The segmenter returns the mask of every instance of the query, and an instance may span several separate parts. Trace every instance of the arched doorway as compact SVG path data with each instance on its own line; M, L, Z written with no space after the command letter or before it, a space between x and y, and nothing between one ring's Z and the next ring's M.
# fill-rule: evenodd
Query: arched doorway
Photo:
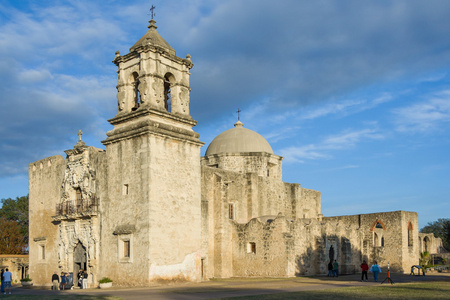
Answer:
M74 284L77 284L75 283L76 281L77 275L80 269L86 270L87 266L87 262L86 249L79 241L75 248L74 247L73 258L74 264L73 268L73 272Z

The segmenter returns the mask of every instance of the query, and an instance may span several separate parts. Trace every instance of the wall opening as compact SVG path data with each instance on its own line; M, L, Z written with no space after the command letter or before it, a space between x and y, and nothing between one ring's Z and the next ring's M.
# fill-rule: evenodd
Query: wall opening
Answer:
M138 73L134 72L132 75L132 82L134 101L134 106L132 107L132 111L134 111L139 107L141 103L141 99L139 89L139 77Z
M127 240L123 241L123 257L126 258L130 258L131 253L130 248L130 240Z
M335 253L333 246L330 246L329 253L329 258L330 262L333 262L334 261Z
M168 113L172 111L172 96L171 91L174 81L175 83L174 77L171 73L167 73L164 77L164 106Z
M231 202L228 206L228 216L230 220L233 220L234 218L234 206Z
M425 237L423 241L424 251L422 252L429 252L430 244L430 239L427 237Z
M247 245L247 253L252 253L256 254L256 243L254 242L249 242Z
M73 274L78 274L79 270L82 269L86 271L87 269L86 248L80 243L82 242L78 242L74 249L73 254Z
M413 246L413 227L411 221L409 221L407 229L408 231L408 246Z

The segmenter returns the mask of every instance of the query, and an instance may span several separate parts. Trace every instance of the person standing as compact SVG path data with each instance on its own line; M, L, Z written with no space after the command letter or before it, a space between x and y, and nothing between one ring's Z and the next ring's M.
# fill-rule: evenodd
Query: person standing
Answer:
M4 282L5 286L5 290L4 294L6 294L6 290L9 290L9 294L11 294L11 288L12 274L13 273L9 272L8 268L6 268L6 272L3 273Z
M5 269L1 269L1 293L4 293L5 291L4 283L4 279L3 275L5 271L3 270Z
M381 273L381 269L379 265L378 266L377 261L374 261L374 263L371 267L370 270L373 274L374 276L374 281L377 282L378 280L378 274Z
M333 271L333 265L331 260L328 265L328 277L333 277L334 272Z
M362 271L361 282L365 281L364 280L364 276L365 278L366 283L368 280L368 278L367 274L369 267L365 260L364 260L360 267L361 267Z
M83 273L83 269L81 269L78 271L77 278L77 284L80 289L82 289L82 283Z
M64 272L62 272L61 275L61 289L64 290L65 290L65 285L66 287L67 280L66 276Z
M334 276L338 277L339 275L339 265L336 259L333 264L333 270Z
M88 274L86 270L84 270L83 274L83 278L82 283L83 289L87 289L88 288L88 284L87 277L88 279Z
M55 271L53 275L52 276L52 282L53 284L52 289L56 291L57 291L59 287L59 277L56 271Z

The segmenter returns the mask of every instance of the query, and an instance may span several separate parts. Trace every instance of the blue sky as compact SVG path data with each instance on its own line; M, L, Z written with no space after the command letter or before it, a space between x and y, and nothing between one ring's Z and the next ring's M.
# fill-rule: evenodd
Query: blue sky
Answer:
M195 129L205 144L202 154L215 136L232 127L237 118L236 109L240 108L243 125L260 133L268 140L276 154L283 156L283 181L300 183L304 187L322 191L322 211L325 216L403 210L419 212L420 227L439 218L450 218L450 17L450 1L298 1L235 0L205 1L44 1L1 1L0 5L0 131L0 198L22 196L28 193L27 172L29 163L56 154L62 155L76 143L78 129L84 130L83 140L89 145L104 148L100 142L112 127L105 121L116 114L116 66L111 62L117 49L123 54L147 31L150 5L155 5L158 30L182 58L191 53L194 64L191 77L191 115L199 122Z

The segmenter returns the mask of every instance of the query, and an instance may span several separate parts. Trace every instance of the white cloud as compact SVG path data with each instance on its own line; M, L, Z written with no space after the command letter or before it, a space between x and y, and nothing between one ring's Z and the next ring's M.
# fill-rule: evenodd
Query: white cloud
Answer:
M375 129L362 129L360 130L346 130L338 134L324 138L320 143L296 147L295 146L284 148L279 150L281 156L284 156L286 161L304 162L305 160L328 159L333 158L332 152L338 150L343 150L352 148L366 140L377 140L382 139L385 137Z
M409 106L393 110L395 117L396 129L400 132L407 132L412 133L419 132L424 133L437 130L444 124L450 122L450 90L446 90L432 96L431 99L413 104Z
M45 69L39 70L33 69L29 69L23 71L18 74L18 78L21 83L32 83L44 81L52 79L53 77L49 70Z

